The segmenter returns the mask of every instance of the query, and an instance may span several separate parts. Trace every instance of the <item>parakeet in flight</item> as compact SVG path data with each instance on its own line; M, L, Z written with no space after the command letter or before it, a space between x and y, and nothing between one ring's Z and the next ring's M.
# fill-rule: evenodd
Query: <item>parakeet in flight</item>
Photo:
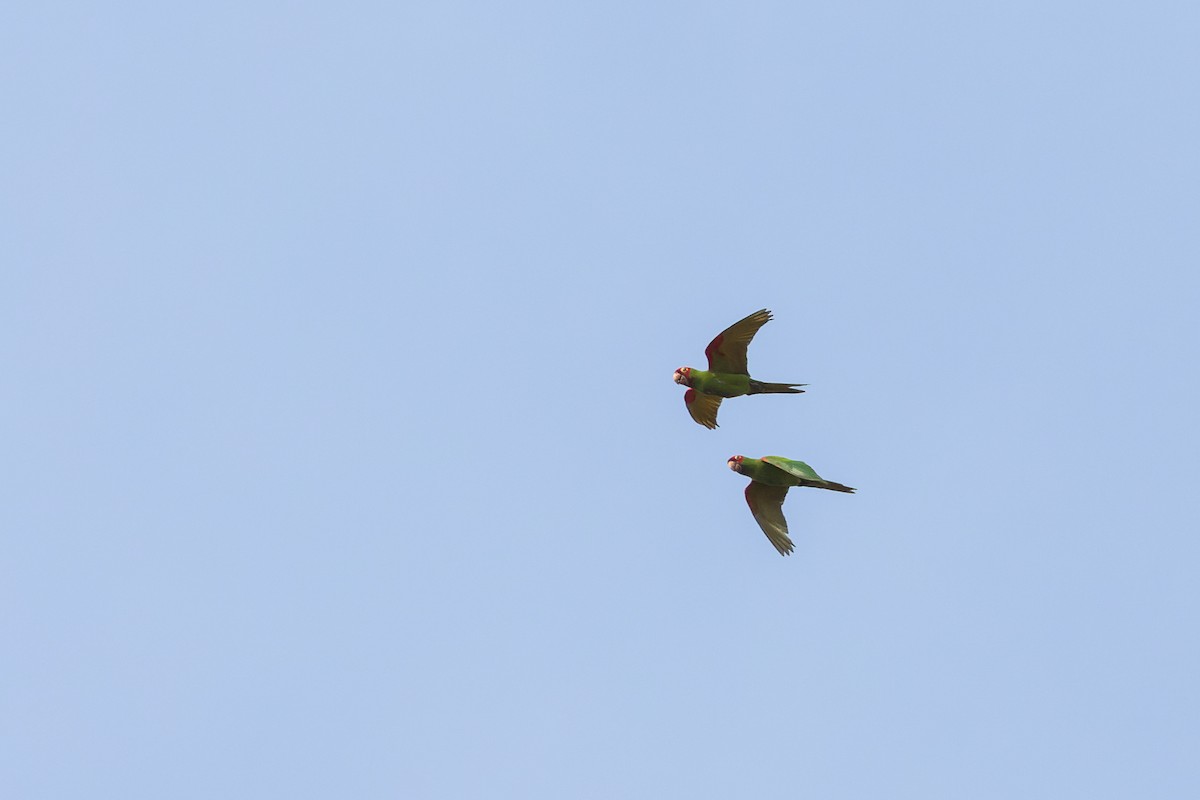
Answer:
M854 488L822 479L808 464L776 456L767 456L757 459L736 455L729 458L727 462L730 469L752 479L745 491L745 497L754 517L774 547L784 556L791 554L794 545L788 534L787 523L782 511L782 505L789 488L795 486L820 488L849 493L855 492Z
M803 389L795 388L807 384L764 383L749 377L747 363L747 347L759 329L773 317L767 309L762 309L735 323L714 338L705 351L708 363L707 371L684 366L674 371L674 382L689 387L684 397L687 410L696 422L710 429L717 428L717 412L722 399L750 394L771 393L803 393Z

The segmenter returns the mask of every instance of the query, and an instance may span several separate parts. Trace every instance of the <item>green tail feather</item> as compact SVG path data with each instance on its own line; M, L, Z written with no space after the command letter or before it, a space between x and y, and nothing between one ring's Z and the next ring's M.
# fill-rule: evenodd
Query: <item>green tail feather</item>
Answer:
M800 386L806 386L806 384L798 384L772 383L762 382L751 379L749 383L749 389L748 394L772 393L804 393L804 389L794 388Z

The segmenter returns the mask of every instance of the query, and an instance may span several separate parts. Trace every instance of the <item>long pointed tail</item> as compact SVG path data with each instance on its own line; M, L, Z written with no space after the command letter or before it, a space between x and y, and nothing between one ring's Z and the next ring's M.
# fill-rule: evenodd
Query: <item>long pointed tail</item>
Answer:
M853 493L857 490L839 483L829 481L825 481L819 488L828 489L841 492Z
M804 393L804 390L796 387L801 386L807 386L805 384L768 383L751 379L748 394L773 393Z

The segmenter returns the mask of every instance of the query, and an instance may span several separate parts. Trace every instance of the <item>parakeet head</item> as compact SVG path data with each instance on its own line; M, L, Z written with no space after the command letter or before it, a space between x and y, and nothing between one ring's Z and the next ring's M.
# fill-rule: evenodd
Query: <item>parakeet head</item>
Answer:
M690 378L691 368L685 366L675 370L673 378L674 382L686 386L690 386Z
M744 456L740 455L734 455L729 458L727 462L730 469L736 472L740 473Z

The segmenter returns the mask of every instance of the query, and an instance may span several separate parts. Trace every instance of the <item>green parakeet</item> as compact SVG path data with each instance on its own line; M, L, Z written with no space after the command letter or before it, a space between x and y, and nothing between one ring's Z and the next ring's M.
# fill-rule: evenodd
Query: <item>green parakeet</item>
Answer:
M790 487L795 486L820 488L849 493L856 492L853 488L823 479L806 463L775 456L767 456L757 459L736 455L729 458L727 462L730 469L752 479L745 491L745 497L754 517L774 547L783 555L790 555L795 546L788 535L787 523L782 511L782 505Z
M735 323L714 338L705 351L708 363L707 371L684 366L674 371L674 382L689 387L684 397L687 410L696 422L710 429L717 428L717 412L722 399L750 394L771 393L803 393L803 389L795 388L806 384L764 383L749 377L747 362L747 348L757 331L773 317L767 309L762 309Z

